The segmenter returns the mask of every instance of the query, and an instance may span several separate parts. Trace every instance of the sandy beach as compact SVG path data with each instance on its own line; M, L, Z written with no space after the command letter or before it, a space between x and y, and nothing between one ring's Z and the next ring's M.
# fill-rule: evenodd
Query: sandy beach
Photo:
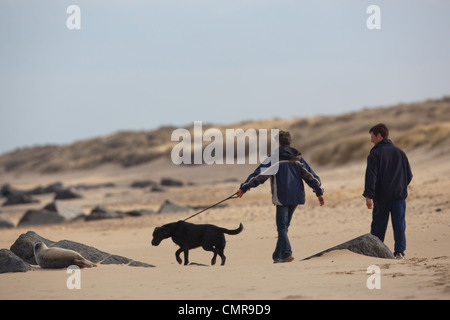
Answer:
M307 203L296 210L289 233L295 259L292 263L274 264L271 257L276 242L275 209L270 200L270 187L268 183L250 191L243 198L226 201L226 206L211 209L191 219L192 223L209 223L232 229L243 223L244 231L237 235L226 235L226 266L210 266L211 253L198 248L190 251L191 265L181 266L175 260L174 253L178 248L169 238L156 247L151 245L152 233L156 226L186 218L196 210L94 221L79 221L61 224L21 228L3 229L0 234L0 247L8 249L21 234L31 230L44 237L56 241L66 239L80 242L110 253L124 256L154 265L154 269L119 265L99 265L95 268L81 270L81 289L68 289L66 283L69 276L65 269L49 270L34 266L30 272L0 274L0 299L156 299L160 300L205 299L221 300L234 299L450 299L450 217L449 213L450 189L450 165L445 157L423 160L419 153L409 155L414 177L409 189L407 204L407 241L406 260L397 260L374 258L353 253L347 250L332 251L320 257L302 261L306 257L366 233L370 231L371 211L366 208L362 193L364 178L365 162L358 162L338 168L316 168L323 182L326 204L321 208L310 189L307 193ZM48 175L31 174L4 174L3 178L16 188L25 189L60 181L67 185L114 182L116 187L84 191L82 199L65 200L82 207L87 215L98 203L115 210L152 209L156 211L166 199L189 206L209 206L233 193L254 167L250 165L176 166L161 159L151 163L126 169L113 166L104 166L98 169ZM144 189L129 188L132 181L146 179L158 180L168 175L192 184L157 193ZM1 208L16 224L26 209L41 207L52 200L53 195L40 195L40 204L8 206ZM373 264L380 268L380 289L369 289L366 282L372 274L366 270ZM393 251L393 232L389 223L385 244Z

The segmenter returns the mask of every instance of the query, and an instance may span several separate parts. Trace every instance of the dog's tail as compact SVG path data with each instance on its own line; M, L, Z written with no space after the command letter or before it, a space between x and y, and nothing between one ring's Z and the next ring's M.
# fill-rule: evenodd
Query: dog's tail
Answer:
M243 230L243 226L241 222L238 228L233 230L229 230L225 228L220 228L221 231L227 234L234 235L238 234Z

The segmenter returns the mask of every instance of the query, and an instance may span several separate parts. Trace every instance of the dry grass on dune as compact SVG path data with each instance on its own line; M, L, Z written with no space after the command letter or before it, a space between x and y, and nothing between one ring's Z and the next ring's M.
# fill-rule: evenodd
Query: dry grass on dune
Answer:
M312 163L320 165L342 165L354 160L360 160L367 156L371 146L367 141L368 129L376 123L385 122L391 130L391 136L396 144L407 151L424 146L429 149L440 148L449 144L450 120L450 97L445 97L439 100L429 100L423 102L368 109L336 116L318 116L306 118L280 119L253 121L245 121L233 124L220 125L203 124L203 132L212 127L219 129L225 138L225 129L268 129L277 128L291 131L294 138L294 146L307 155ZM42 146L20 149L0 156L0 169L7 172L26 171L45 173L53 173L81 169L91 169L107 163L128 167L152 161L165 156L170 162L170 152L179 141L171 141L171 134L177 128L168 126L149 131L133 131L119 132L108 136L88 139L61 146ZM185 128L193 135L193 124ZM204 146L210 142L203 142Z

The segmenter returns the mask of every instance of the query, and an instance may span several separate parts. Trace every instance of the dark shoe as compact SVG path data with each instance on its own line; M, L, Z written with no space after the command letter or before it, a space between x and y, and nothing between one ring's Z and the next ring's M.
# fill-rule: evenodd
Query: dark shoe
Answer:
M293 256L289 256L283 259L281 259L277 262L281 263L284 263L291 262L295 259L294 258Z

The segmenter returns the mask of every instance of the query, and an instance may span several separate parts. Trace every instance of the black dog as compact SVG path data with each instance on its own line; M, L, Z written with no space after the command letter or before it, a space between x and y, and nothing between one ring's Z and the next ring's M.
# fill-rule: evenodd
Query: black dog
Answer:
M184 265L188 264L188 250L202 246L204 250L215 252L210 264L215 265L217 254L222 258L221 266L225 264L226 257L223 253L226 244L224 233L232 235L240 233L243 229L242 222L238 229L230 230L209 224L197 225L178 220L178 222L170 223L154 229L153 236L152 245L157 246L164 239L171 237L174 242L181 247L175 253L177 263L182 264L180 253L184 251Z

